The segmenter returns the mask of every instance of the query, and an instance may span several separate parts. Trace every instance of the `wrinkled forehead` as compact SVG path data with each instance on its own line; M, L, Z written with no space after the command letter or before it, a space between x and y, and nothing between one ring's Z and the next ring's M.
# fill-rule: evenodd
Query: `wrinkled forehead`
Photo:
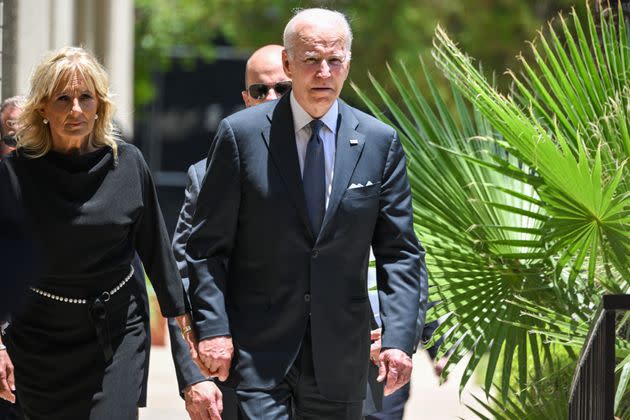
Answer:
M295 48L303 52L314 51L332 53L341 53L345 52L347 43L345 31L341 27L327 23L318 23L304 22L297 26Z
M55 84L53 85L53 89L50 91L51 95L60 92L71 92L88 90L94 93L95 87L93 80L79 67L73 67L75 68L70 68L60 73Z

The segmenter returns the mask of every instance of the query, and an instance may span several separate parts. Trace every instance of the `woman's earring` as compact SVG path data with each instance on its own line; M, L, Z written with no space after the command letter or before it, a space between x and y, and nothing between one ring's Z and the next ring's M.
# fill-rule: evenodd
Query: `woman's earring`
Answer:
M94 118L96 120L99 118L98 114L96 114Z
M48 124L48 120L45 118L44 117L43 122L46 126Z

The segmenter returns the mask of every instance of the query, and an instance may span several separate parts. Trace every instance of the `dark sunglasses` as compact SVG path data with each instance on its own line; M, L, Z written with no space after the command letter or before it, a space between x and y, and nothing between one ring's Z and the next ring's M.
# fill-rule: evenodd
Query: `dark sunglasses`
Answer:
M17 144L17 139L15 136L9 135L11 136L6 136L2 137L2 142L4 142L7 146L11 147L15 147Z
M260 83L252 84L247 88L249 94L253 99L260 100L265 98L268 94L270 89L273 88L277 95L281 96L288 92L291 89L292 83L291 81L283 81L272 85L268 85Z

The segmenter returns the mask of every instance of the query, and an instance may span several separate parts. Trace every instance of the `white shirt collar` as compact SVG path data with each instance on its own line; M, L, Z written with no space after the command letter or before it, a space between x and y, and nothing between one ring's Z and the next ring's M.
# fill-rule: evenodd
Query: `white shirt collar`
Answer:
M293 90L290 93L290 103L292 111L294 125L294 129L296 133L301 130L310 123L313 119L300 105L294 95ZM334 134L336 134L338 114L338 100L335 100L330 108L320 119L329 130Z

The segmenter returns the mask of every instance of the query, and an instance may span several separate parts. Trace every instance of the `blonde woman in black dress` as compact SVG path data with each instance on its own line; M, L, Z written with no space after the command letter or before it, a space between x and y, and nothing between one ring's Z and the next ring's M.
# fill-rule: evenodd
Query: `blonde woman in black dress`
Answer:
M0 396L10 400L14 366L15 391L27 419L136 419L139 406L143 406L142 393L146 348L144 323L145 311L136 281L129 281L133 273L131 262L135 252L139 255L155 290L164 317L175 317L194 350L189 317L185 313L184 294L158 204L150 173L140 153L134 146L118 141L112 134L113 104L109 98L107 74L91 54L82 49L68 47L51 54L37 67L31 82L31 91L20 120L22 127L18 133L18 150L0 164L0 182L9 182L22 203L26 217L31 224L35 241L43 252L44 260L39 282L31 287L26 307L13 316L0 350ZM217 389L215 404L220 404L220 394Z

